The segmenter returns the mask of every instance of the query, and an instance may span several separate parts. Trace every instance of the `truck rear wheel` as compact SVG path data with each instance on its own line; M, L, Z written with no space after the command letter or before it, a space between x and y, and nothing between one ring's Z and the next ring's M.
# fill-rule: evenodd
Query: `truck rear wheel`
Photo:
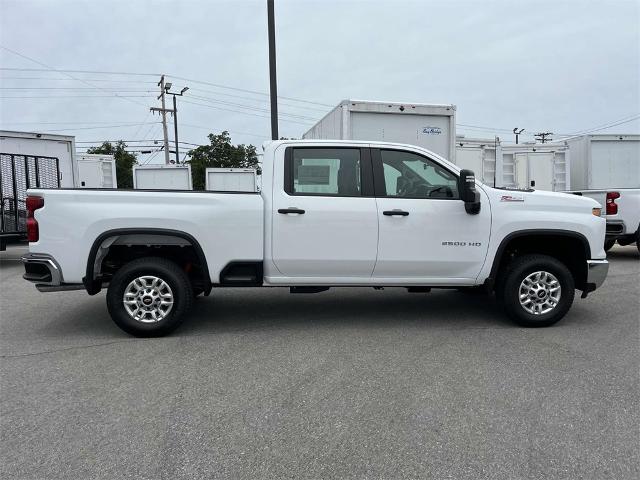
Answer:
M129 262L116 272L109 285L107 293L107 307L114 322L125 332L138 337L154 337L166 335L177 328L182 322L184 315L191 307L193 300L192 286L185 272L172 261L158 257L146 257Z
M564 317L573 303L575 292L575 284L572 274L566 266L555 258L544 255L525 255L513 261L508 269L496 293L509 317L519 325L526 327L544 327L552 325Z

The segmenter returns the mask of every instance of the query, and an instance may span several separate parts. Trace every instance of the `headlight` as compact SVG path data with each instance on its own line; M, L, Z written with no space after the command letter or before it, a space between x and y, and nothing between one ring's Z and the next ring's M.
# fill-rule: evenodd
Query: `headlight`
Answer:
M595 216L600 217L601 215L602 209L598 207L596 208L592 208L592 214Z

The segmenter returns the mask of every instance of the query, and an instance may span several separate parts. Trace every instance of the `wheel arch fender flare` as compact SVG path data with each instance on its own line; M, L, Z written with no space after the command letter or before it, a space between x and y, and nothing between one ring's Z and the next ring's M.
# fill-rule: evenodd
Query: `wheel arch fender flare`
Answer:
M485 282L492 286L495 282L503 258L510 243L518 238L539 236L558 237L565 237L577 240L582 244L584 250L585 260L591 259L591 249L588 240L583 234L574 231L558 229L526 229L524 230L518 230L510 233L505 236L500 243L496 251L492 264L489 276Z
M190 234L186 232L178 230L158 228L121 228L108 230L97 236L94 240L88 255L86 269L86 274L82 281L86 290L90 295L94 295L100 292L102 286L101 282L95 279L95 264L99 249L104 242L110 238L125 235L151 235L174 236L186 240L193 247L199 262L201 263L203 272L203 279L207 287L205 294L209 293L212 286L206 257L200 243Z

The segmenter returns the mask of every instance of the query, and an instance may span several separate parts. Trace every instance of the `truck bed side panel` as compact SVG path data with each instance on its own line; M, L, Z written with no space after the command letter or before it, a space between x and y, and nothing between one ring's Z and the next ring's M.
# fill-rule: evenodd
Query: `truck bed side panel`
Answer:
M107 231L118 229L143 229L148 228L178 230L189 234L198 241L207 259L211 282L218 283L220 271L230 262L238 260L259 261L263 259L263 200L258 194L228 194L197 192L89 190L70 190L30 190L28 194L35 194L44 197L45 205L34 214L39 224L40 240L30 244L30 252L51 254L59 262L65 283L79 283L85 275L90 250L97 237Z

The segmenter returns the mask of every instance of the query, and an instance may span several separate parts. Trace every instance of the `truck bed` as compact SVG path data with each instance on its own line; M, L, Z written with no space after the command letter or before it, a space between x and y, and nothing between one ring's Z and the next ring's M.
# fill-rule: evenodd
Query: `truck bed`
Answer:
M44 207L35 212L35 218L39 223L40 241L30 244L30 251L36 253L47 253L57 259L64 268L62 273L64 283L80 283L85 275L90 250L98 236L108 231L131 229L143 232L147 230L175 230L183 232L198 240L208 261L209 273L212 282L216 283L221 270L231 261L240 259L261 261L263 257L263 199L258 193L221 193L217 192L78 189L30 189L27 194L44 197Z

